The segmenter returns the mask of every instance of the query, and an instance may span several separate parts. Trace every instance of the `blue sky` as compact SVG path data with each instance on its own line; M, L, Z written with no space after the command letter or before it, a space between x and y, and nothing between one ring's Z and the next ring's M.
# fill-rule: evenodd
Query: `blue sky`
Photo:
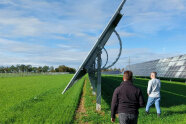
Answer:
M85 58L112 16L122 0L74 0L0 0L0 65L6 66L20 64L30 64L34 66L42 66L47 65L51 66L66 65L77 68ZM130 55L131 63L136 63L184 54L186 54L186 22L185 24L186 16L186 0L163 0L159 1L155 0L128 0L124 6L122 12L124 15L116 29L122 38L123 48L122 54L120 60L116 63L115 67L124 68L128 63L128 58ZM109 63L112 62L117 54L119 46L116 36L113 35L108 42L106 46L109 53ZM105 58L105 54L103 52L103 58Z

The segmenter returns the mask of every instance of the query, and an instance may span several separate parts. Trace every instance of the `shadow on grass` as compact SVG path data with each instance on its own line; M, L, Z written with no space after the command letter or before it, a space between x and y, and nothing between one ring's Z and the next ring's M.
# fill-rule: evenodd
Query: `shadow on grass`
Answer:
M168 83L164 83L164 81L162 81L161 94L161 104L160 102L161 107L168 107L180 105L186 104L186 85L178 84ZM117 87L121 84L122 80L122 77L108 76L103 76L102 79L102 95L103 99L107 102L108 105L111 105L112 96L115 89ZM147 88L147 84L148 80L142 79L135 79L134 81L134 85L142 90L142 92L146 103L148 97L146 92Z
M184 111L166 111L166 115L168 116L180 114L186 114L186 113L185 109Z

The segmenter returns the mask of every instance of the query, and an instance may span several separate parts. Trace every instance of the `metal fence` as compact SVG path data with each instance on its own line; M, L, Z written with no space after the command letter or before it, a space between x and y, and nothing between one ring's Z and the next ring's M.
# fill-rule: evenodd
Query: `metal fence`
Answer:
M177 78L182 78L186 79L186 54L184 55L182 55L174 57L167 58L155 60L142 63L135 64L131 65L129 65L124 69L127 70L131 70L133 72L134 76L149 76L151 72L157 72L157 76L160 77Z
M28 73L24 72L26 73L0 73L0 77L20 77L31 76L44 75L54 75L65 74L69 74L69 72L49 72L43 73L45 72L41 73L37 73L27 72Z

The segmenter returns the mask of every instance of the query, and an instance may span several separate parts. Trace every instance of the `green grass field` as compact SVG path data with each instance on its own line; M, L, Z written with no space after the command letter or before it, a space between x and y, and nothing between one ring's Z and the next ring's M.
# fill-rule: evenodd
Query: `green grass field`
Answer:
M140 108L139 113L138 123L141 124L186 124L186 84L177 82L161 81L162 82L161 95L161 107L162 113L160 118L158 118L156 114L156 110L154 106L151 107L150 111L150 115L146 115L145 112L145 108ZM95 102L96 96L93 96L90 89L90 83L88 82L86 86L86 91L85 102L86 112L82 118L83 122L96 123L100 123L104 124L104 123L108 124L111 123L110 120L111 114L110 109L110 105L113 93L115 88L121 84L122 78L121 76L103 76L102 79L102 112L99 112L99 113L95 111ZM143 79L137 78L139 79L135 79L134 84L142 90L145 100L146 102L147 100L147 96L146 91L148 79ZM117 118L115 123L119 123L118 118Z
M34 123L32 124L39 123L72 123L74 118L75 111L78 105L83 85L84 79L81 80L63 95L61 93L66 86L70 79L71 79L72 75L43 75L39 76L19 77L14 77L0 78L0 124L19 123Z
M78 123L103 124L107 124L111 123L110 118L111 113L110 110L110 105L113 93L115 88L121 84L122 78L121 76L102 76L102 112L96 112L96 96L92 96L92 91L90 87L90 83L87 76L78 81L78 82L63 95L61 93L73 75L68 74L66 75L42 75L38 76L16 77L8 77L0 78L0 124L19 123L29 123L33 124L44 123L56 123L65 124ZM154 106L150 109L150 115L145 115L145 108L140 108L139 115L138 124L182 124L186 123L186 84L177 82L162 81L161 98L161 106L162 114L160 118L157 118L156 113ZM79 102L83 87L84 81L85 79L85 89L84 102L86 112L82 113L81 117L74 120L76 112ZM136 78L134 84L142 90L146 102L147 100L147 96L146 91L148 79ZM119 123L117 118L115 123Z

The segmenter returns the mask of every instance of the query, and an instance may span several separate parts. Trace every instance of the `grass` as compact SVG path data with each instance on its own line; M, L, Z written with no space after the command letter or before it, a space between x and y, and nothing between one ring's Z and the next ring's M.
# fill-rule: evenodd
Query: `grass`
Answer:
M74 117L75 111L78 105L84 81L84 77L79 81L63 95L61 93L73 75L42 75L40 76L18 77L14 77L0 78L0 124L13 123L50 123L66 123L64 124L72 123Z
M162 82L161 95L161 107L162 113L160 118L158 118L156 114L156 110L154 106L152 106L150 110L150 114L148 115L145 114L145 108L140 108L139 110L139 114L138 123L141 124L182 124L186 123L186 84L181 83L177 82L161 81ZM85 122L92 123L94 124L99 123L99 124L104 123L108 124L111 123L110 120L111 114L110 109L110 105L113 93L115 88L121 84L122 78L121 76L102 76L102 104L101 102L102 107L102 111L100 112L96 112L95 109L96 100L96 96L93 96L90 87L90 83L88 82L86 86L85 107L87 112L84 114L87 115L83 117L83 121ZM147 96L146 91L148 79L138 78L134 80L134 84L142 90L145 100L146 102L147 100ZM118 118L117 118L115 123L119 123Z
M17 77L8 77L0 78L0 124L19 123L53 123L68 124L80 122L84 123L95 124L109 124L111 115L110 106L112 95L116 87L120 85L122 78L121 76L102 76L102 104L101 102L102 111L97 113L96 108L96 96L92 95L92 91L91 89L90 82L87 77L80 80L62 96L61 93L73 75L68 74L66 75L41 75L37 76ZM138 124L182 124L186 123L186 84L177 82L162 81L161 96L161 106L162 114L160 118L157 118L156 114L156 110L153 106L150 110L150 114L148 115L145 114L145 108L140 108L139 113ZM74 121L75 112L78 106L79 101L81 94L84 82L86 80L84 99L86 111L80 119L82 121L76 120ZM134 84L142 90L146 102L147 100L147 96L146 91L148 79L136 78ZM118 118L116 118L116 123L119 123Z

